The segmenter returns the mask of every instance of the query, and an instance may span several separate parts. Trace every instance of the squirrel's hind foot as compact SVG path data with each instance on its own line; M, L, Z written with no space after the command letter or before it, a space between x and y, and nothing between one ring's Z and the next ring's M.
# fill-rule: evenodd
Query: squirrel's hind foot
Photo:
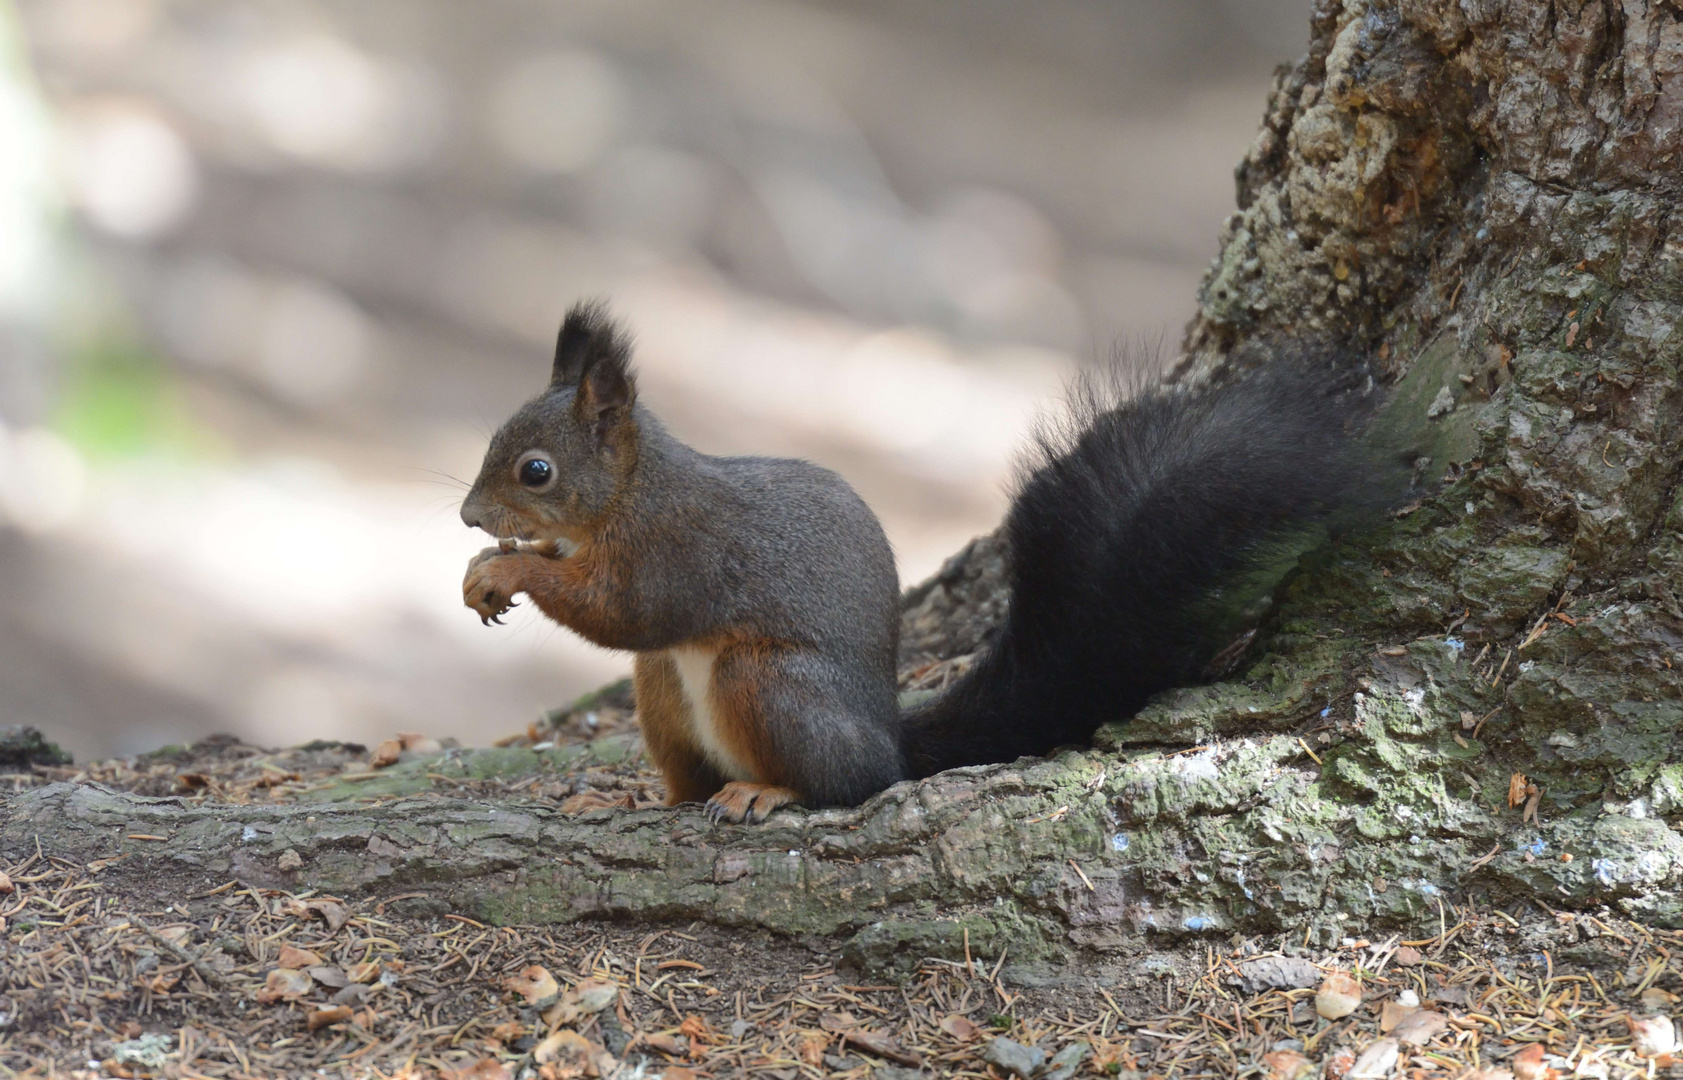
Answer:
M777 808L801 801L799 793L784 787L754 783L731 781L711 797L706 804L707 813L716 822L744 823L757 824L764 821Z

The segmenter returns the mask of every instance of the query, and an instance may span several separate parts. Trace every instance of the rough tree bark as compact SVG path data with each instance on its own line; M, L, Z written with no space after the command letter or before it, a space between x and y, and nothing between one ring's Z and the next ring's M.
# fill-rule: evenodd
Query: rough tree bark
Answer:
M1683 718L1683 502L1679 490L1683 288L1683 7L1669 0L1322 0L1306 58L1278 77L1188 337L1181 378L1207 378L1253 343L1305 335L1348 337L1381 372L1382 432L1417 449L1424 497L1386 525L1314 555L1280 592L1275 612L1235 680L1167 695L1131 721L1103 728L1095 749L1047 761L959 771L891 790L856 811L784 812L763 828L714 827L693 811L601 812L568 819L542 805L436 801L214 809L59 785L10 800L0 852L43 846L88 861L130 851L123 867L417 898L494 919L681 918L850 937L854 957L869 964L972 948L1040 960L1127 947L1143 933L1258 932L1305 926L1326 940L1363 927L1438 921L1443 901L1532 899L1554 907L1608 906L1661 923L1683 923L1683 764L1672 763ZM996 544L980 542L912 596L912 642L971 649L1001 605Z

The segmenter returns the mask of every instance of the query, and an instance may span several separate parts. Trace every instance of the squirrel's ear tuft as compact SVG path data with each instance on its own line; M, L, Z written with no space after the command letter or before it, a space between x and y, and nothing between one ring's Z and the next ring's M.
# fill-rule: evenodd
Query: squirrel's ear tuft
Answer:
M555 389L572 388L576 391L573 406L579 418L594 430L598 438L605 438L608 431L625 417L635 397L634 379L630 370L631 341L628 333L610 317L602 301L587 301L575 305L569 310L559 334L551 387Z
M604 364L616 367L624 379L629 380L628 368L631 349L630 335L609 316L606 303L600 300L578 302L568 311L559 333L550 384L552 388L576 387L580 385L587 372Z
M593 428L599 438L605 437L607 431L624 419L635 397L634 381L623 353L604 357L588 366L579 383L574 407L580 417Z

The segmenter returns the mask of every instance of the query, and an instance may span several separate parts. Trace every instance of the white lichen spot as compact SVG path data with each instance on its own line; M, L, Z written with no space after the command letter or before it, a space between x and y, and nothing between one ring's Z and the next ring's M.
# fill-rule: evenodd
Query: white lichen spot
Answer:
M1646 882L1657 883L1664 880L1670 865L1670 860L1663 853L1656 851L1644 852L1637 860L1637 872Z
M1183 782L1188 783L1202 780L1212 781L1218 778L1219 774L1212 748L1174 759L1174 771Z

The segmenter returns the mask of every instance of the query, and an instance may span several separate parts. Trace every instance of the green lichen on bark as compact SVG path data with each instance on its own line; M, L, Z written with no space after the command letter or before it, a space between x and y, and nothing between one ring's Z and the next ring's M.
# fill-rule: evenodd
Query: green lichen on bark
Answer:
M1372 799L1354 818L1361 840L1397 849L1400 830L1430 846L1452 836L1492 840L1517 813L1501 804L1515 771L1540 786L1543 849L1508 872L1499 858L1488 865L1493 888L1561 896L1615 896L1658 917L1673 918L1676 793L1673 759L1683 712L1679 470L1683 457L1683 395L1678 392L1683 313L1683 14L1663 3L1352 2L1317 6L1310 56L1277 79L1264 129L1239 170L1241 209L1229 222L1188 337L1188 377L1201 377L1257 343L1312 333L1340 337L1390 385L1374 437L1412 450L1429 491L1402 519L1315 558L1282 595L1277 633L1254 672L1294 688L1329 665L1315 632L1347 642L1348 685L1330 693L1326 783L1345 800ZM1158 710L1148 712L1153 731L1206 730L1214 709ZM1476 743L1460 727L1462 714L1485 719ZM1382 855L1350 848L1343 856L1353 869ZM1375 656L1374 646L1401 645L1400 657Z

